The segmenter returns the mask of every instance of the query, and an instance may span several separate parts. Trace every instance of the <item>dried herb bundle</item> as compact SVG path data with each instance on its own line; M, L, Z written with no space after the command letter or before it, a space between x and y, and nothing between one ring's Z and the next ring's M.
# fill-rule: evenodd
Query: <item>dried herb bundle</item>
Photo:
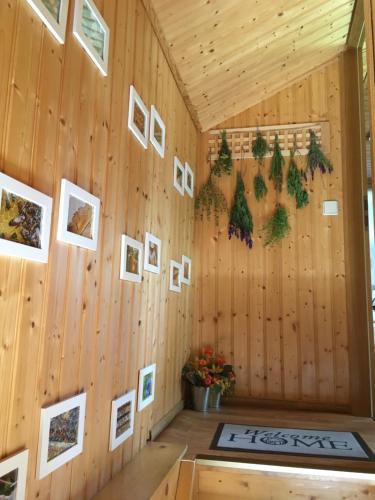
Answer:
M281 193L282 189L283 176L282 169L285 163L285 161L281 151L278 139L278 135L276 134L272 159L271 165L271 169L269 178L274 182L275 190Z
M218 226L220 214L228 211L227 201L223 193L215 182L211 171L208 179L205 184L203 184L195 200L195 207L196 213L202 220L205 213L209 220L213 211L216 223Z
M307 190L303 188L302 178L304 177L304 173L299 170L296 163L294 155L294 151L292 149L291 153L288 171L287 178L287 186L288 192L290 196L295 197L296 201L296 205L297 209L305 207L309 202L309 198Z
M255 176L254 181L254 186L255 194L257 201L259 201L264 197L265 197L268 191L263 175L259 173Z
M247 246L251 249L253 245L252 237L253 229L253 221L251 213L249 209L245 195L245 186L241 175L238 171L237 176L237 181L233 205L231 209L228 232L229 240L233 235L245 242Z
M320 148L317 142L317 138L315 132L312 130L310 130L310 146L309 151L307 157L307 170L309 170L313 179L314 177L315 169L319 168L322 174L325 174L326 172L331 173L333 170L333 166L331 162L324 154Z
M218 159L215 162L213 168L213 173L219 177L223 174L230 175L232 170L232 153L229 147L226 136L226 130L221 131L221 144L218 155Z
M265 157L269 151L270 150L268 144L266 140L262 135L260 131L258 129L257 133L256 138L252 147L252 151L254 159L256 159L260 165L262 165Z
M265 241L264 246L272 246L278 243L289 233L290 229L288 214L286 208L278 204L276 207L275 211L271 218L263 228L265 235Z

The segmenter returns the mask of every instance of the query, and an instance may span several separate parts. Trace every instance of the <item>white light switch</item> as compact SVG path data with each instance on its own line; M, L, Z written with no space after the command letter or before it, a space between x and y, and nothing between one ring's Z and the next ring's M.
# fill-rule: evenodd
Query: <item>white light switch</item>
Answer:
M336 200L327 200L323 202L323 215L328 216L334 216L338 215L339 208L338 205L338 201Z

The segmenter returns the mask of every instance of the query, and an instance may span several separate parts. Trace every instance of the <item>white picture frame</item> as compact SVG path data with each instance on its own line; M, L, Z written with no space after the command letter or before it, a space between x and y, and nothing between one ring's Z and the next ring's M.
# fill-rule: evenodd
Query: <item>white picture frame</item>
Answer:
M136 390L131 390L131 391L112 401L111 420L110 435L109 450L113 451L130 437L134 432L135 405L136 405ZM119 414L122 408L130 403L130 422L125 421L128 426L124 432L118 432L119 420L121 425L124 425L124 418L127 419L128 415Z
M142 410L153 402L155 397L155 390L156 368L156 364L152 364L140 370L139 375L138 400L138 411L142 411ZM144 390L148 392L144 393Z
M149 122L149 112L138 93L133 85L130 86L129 98L128 121L128 127L143 147L146 150L148 146ZM143 131L138 127L136 121L135 116L136 106L143 117Z
M174 156L174 186L179 193L180 195L184 196L185 180L185 169L184 167L177 156Z
M110 33L109 28L101 14L97 8L93 0L75 0L75 5L73 27L73 34L94 63L99 69L103 76L107 76L108 72L109 45ZM90 30L96 37L96 43L92 35L90 38ZM94 30L93 25L96 21L98 29ZM87 26L91 20L91 27Z
M160 274L161 266L161 240L152 234L146 231L145 238L144 263L144 270L152 272L156 274ZM154 250L150 247L152 246L157 249L156 252L156 262L157 263L153 262L154 256L153 254Z
M16 488L12 493L11 500L24 500L26 497L26 487L27 473L29 454L29 450L24 450L24 451L6 458L0 461L0 479L7 475L13 473L11 472L17 471Z
M55 13L51 12L47 7L43 0L27 0L27 2L41 20L47 27L59 44L64 44L65 40L67 23L69 0L61 0L60 7L59 11Z
M194 174L188 162L185 162L184 186L185 190L192 199L194 196Z
M94 251L97 249L99 231L100 211L100 200L85 190L65 179L62 179L61 184L59 212L57 234L57 240L69 244L77 246ZM91 207L92 213L90 220L91 237L83 235L88 226L84 221L86 206ZM76 232L69 230L69 226L73 227L74 218L78 221L74 224L77 228ZM83 216L79 216L78 212L83 210ZM79 234L79 226L81 226L83 233ZM82 202L81 206L76 202Z
M52 198L0 172L0 216L9 209L9 222L7 226L3 220L0 226L0 254L11 257L16 257L43 263L48 263L50 235L51 228ZM23 242L17 241L17 238L25 240L21 233L28 234L32 245ZM24 201L22 210L18 209L18 216L14 216L15 214L13 209L15 205L19 206L20 200ZM40 225L35 226L35 221L36 217L41 219ZM8 238L5 237L6 233L4 230L9 227ZM18 225L16 219L20 220L22 216L22 221ZM30 236L30 231L34 232ZM16 235L15 239L12 235Z
M41 410L38 453L37 472L37 479L41 479L68 462L82 453L83 449L86 403L86 393L82 393ZM52 420L68 412L75 411L78 407L78 418L74 413L74 420L77 424L77 431L76 442L65 450L53 457L49 458L51 425ZM55 443L55 449L59 447Z
M181 282L184 284L189 286L191 284L192 268L192 263L191 259L184 255L182 257L182 271ZM186 273L186 268L188 269L188 273Z
M150 141L162 159L165 155L165 142L166 130L165 125L158 112L155 106L153 105L151 106L150 123ZM159 142L155 133L155 123L160 128L161 134L161 143Z
M138 283L142 281L142 271L144 262L143 259L143 244L137 240L134 239L126 235L122 235L121 240L121 251L120 274L120 279L134 282L138 282ZM132 256L128 249L129 248L136 249L138 253L134 252Z
M181 282L182 274L182 264L171 259L170 263L169 284L169 290L177 293L181 293L181 286L182 280ZM175 278L177 277L178 279L177 284ZM176 276L176 272L177 270L178 274Z

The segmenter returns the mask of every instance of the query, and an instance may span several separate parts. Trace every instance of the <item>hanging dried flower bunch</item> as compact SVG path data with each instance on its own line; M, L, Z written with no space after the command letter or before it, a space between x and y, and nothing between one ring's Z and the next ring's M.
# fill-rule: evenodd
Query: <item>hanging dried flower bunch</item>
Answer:
M290 159L287 177L287 186L288 194L296 199L296 208L299 209L305 207L309 202L309 196L307 190L303 188L302 178L304 177L304 173L298 169L297 164L295 158L295 154L296 148L290 151Z
M249 209L245 195L245 186L241 175L238 171L237 176L237 181L233 205L231 209L230 216L228 234L230 240L234 236L235 236L246 243L247 246L251 249L253 245L252 237L253 229L253 221L251 213Z
M275 188L276 192L281 192L282 188L283 176L282 169L285 163L284 157L283 157L279 143L278 139L278 135L276 133L275 139L272 159L271 164L271 169L269 179L273 181Z
M226 130L221 131L221 145L219 150L218 157L213 166L213 174L220 177L223 174L230 175L232 170L232 153L229 147L226 136Z
M269 151L269 147L266 140L262 135L258 129L256 139L252 147L252 151L254 159L258 160L258 172L254 179L254 185L255 195L258 202L264 197L265 197L268 191L264 178L261 172L261 168L263 165L265 157Z
M310 144L309 151L307 157L307 170L309 170L311 174L312 180L314 177L315 169L319 168L322 174L329 173L333 172L333 166L331 162L324 154L320 148L317 142L317 138L315 132L312 130L310 130Z
M271 218L263 228L265 236L265 241L264 246L272 246L280 242L283 238L287 236L290 230L289 220L288 213L285 207L284 207L277 203L275 211Z
M265 197L268 191L263 175L259 172L254 178L254 186L255 194L257 201L259 201L264 197Z
M214 214L216 226L219 222L220 214L228 211L227 201L223 193L214 180L212 169L207 180L202 186L195 200L195 207L196 213L202 220L205 214L209 220L213 211Z

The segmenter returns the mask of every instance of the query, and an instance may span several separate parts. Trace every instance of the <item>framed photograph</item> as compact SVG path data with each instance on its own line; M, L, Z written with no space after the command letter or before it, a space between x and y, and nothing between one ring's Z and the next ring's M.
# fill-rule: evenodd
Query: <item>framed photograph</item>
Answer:
M142 282L143 250L143 244L140 242L126 235L122 235L121 246L121 254L120 275L120 279L125 280L136 282Z
M185 166L185 172L184 181L185 179L184 186L186 191L191 198L193 198L194 194L194 174L189 164L186 161Z
M184 196L185 176L185 170L183 166L177 157L176 155L174 158L174 186L181 195Z
M181 292L182 269L182 264L179 263L171 259L170 264L170 284L169 289L172 291L179 293Z
M82 453L84 433L86 402L86 393L83 393L41 410L37 473L37 478L41 479Z
M145 248L144 269L153 273L160 274L161 264L161 240L156 237L150 233L146 232L145 239Z
M26 450L0 461L0 499L8 500L23 500L25 499L27 471L28 463L29 451Z
M134 430L134 419L135 409L136 391L133 390L113 401L112 402L111 422L110 441L110 451L114 450L133 434Z
M154 106L152 104L151 108L150 127L150 141L153 145L161 157L164 158L165 150L165 125L159 114Z
M6 255L12 257L17 257L44 263L48 262L49 246L51 224L52 198L0 172L0 254Z
M191 283L192 263L191 259L184 255L182 257L182 274L181 281L183 284L190 285Z
M69 0L27 0L28 3L60 44L64 44L66 31L68 11Z
M94 0L75 0L75 6L73 28L73 33L79 42L97 67L105 77L108 73L108 64L109 44L110 30L96 6Z
M57 235L58 240L66 243L78 246L91 250L97 250L100 213L100 200L96 197L65 179L64 178L61 182L60 204L59 213Z
M142 411L143 409L154 401L155 393L156 364L152 364L147 367L140 370L139 377L138 402L138 411Z
M148 146L149 118L149 111L136 91L135 87L131 84L130 89L129 101L128 122L128 126L135 136L146 150Z

